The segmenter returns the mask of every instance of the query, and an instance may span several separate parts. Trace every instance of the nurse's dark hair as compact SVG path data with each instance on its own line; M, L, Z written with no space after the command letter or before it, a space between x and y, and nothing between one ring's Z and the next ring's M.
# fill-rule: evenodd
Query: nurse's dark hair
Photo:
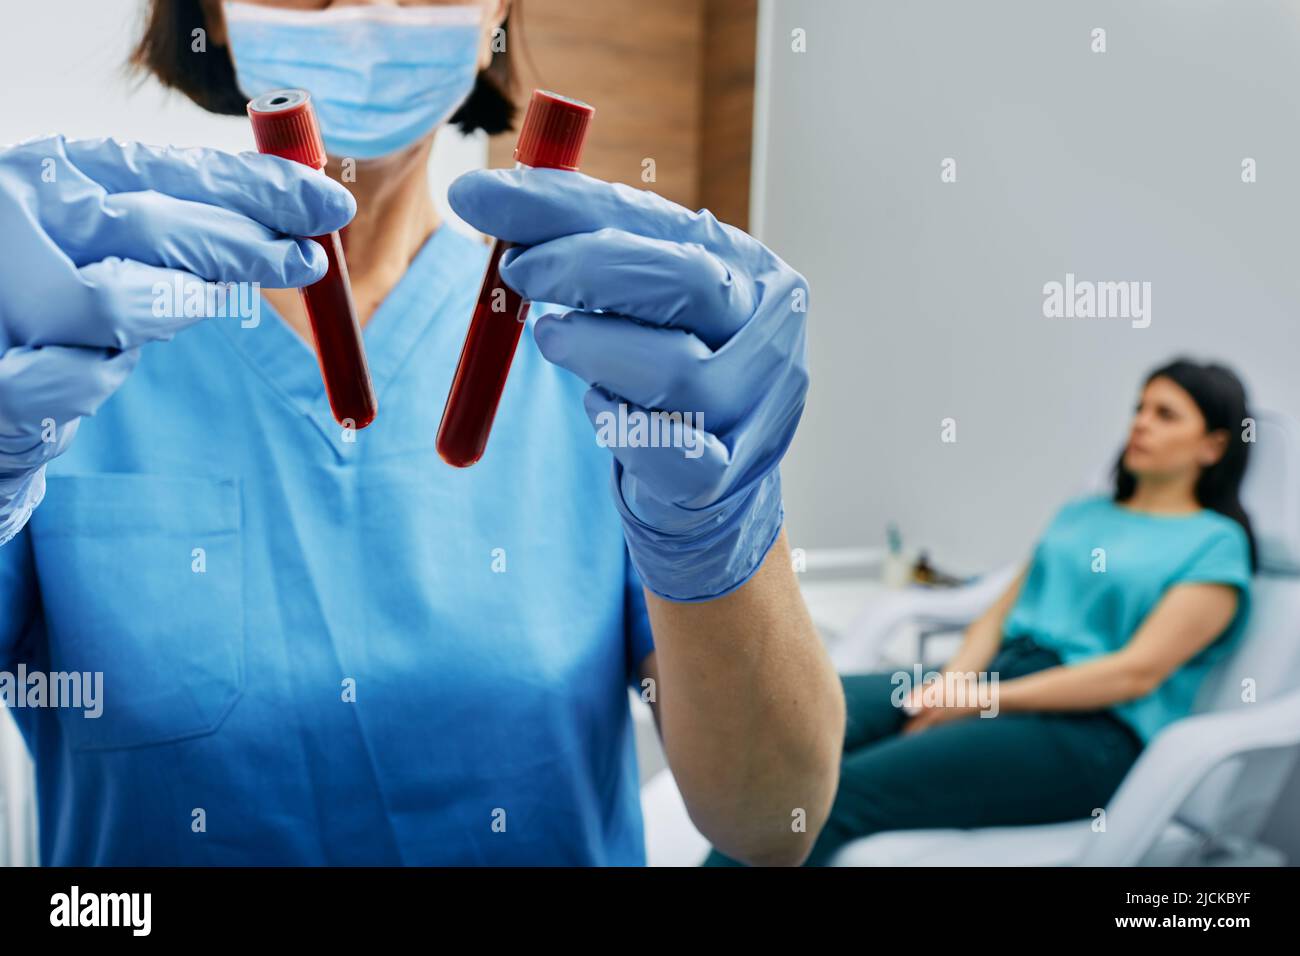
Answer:
M129 64L137 73L153 75L165 86L178 90L204 109L217 114L244 115L249 96L239 89L229 51L226 47L205 44L205 52L194 51L196 30L207 29L203 0L147 0L141 36L129 59ZM510 130L517 109L513 100L514 76L509 49L516 44L512 42L494 53L488 67L479 71L472 92L449 121L466 133L481 129L490 135ZM515 0L503 28L508 29L511 20L518 24L522 0Z
M1252 571L1257 567L1256 543L1250 520L1240 501L1240 488L1248 462L1250 443L1244 439L1245 420L1250 416L1245 388L1239 377L1227 367L1216 364L1202 364L1186 358L1179 358L1147 374L1146 384L1157 378L1169 379L1188 393L1204 417L1207 434L1224 429L1228 437L1224 453L1216 463L1203 469L1193 491L1200 505L1225 515L1241 525L1247 536ZM1124 467L1122 451L1115 465L1115 501L1126 501L1136 489L1136 477Z

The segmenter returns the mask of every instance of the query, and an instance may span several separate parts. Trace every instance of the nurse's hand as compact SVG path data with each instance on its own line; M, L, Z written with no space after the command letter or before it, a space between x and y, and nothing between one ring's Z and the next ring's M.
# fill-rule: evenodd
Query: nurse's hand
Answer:
M753 576L779 533L783 518L778 467L800 419L808 383L805 353L806 281L750 235L719 222L708 211L692 212L655 194L569 172L539 169L473 172L455 181L448 197L457 214L485 233L526 246L503 256L502 279L527 299L570 306L575 311L538 318L534 336L543 355L590 383L585 405L600 441L613 451L613 490L632 558L644 583L659 596L678 601L710 600L734 590Z
M304 286L322 277L328 265L319 245L293 236L319 236L342 227L356 211L351 194L316 171L278 158L201 149L161 148L103 140L70 141L58 135L0 150L0 223L5 251L0 257L0 545L18 532L43 493L44 463L66 450L81 416L92 414L119 387L134 365L141 345L169 337L201 317L186 314L185 299L204 282L258 282L273 287Z

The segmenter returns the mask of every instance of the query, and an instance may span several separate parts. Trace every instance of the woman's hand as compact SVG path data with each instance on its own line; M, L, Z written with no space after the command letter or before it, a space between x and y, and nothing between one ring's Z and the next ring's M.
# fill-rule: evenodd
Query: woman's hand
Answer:
M905 735L916 733L948 722L975 716L981 711L977 703L959 703L946 698L946 680L937 680L912 690L904 702L903 710L910 715L900 732Z
M166 339L204 317L186 306L195 292L223 294L209 283L255 282L274 287L302 286L320 279L328 265L319 245L291 237L324 235L343 226L356 211L350 193L315 170L274 157L122 144L109 140L68 141L58 135L0 150L0 222L4 223L6 248L0 259L0 546L20 530L44 492L44 465L67 448L82 416L93 414L130 374L143 343Z
M457 179L448 195L455 212L484 233L524 246L504 255L500 276L526 299L569 306L573 311L537 319L534 335L542 354L592 385L584 401L600 442L613 450L613 493L634 563L644 583L657 594L675 601L710 600L735 590L757 570L778 534L783 520L778 465L795 432L808 386L805 352L806 281L754 238L716 220L708 211L692 212L651 193L565 171L539 169L478 171Z

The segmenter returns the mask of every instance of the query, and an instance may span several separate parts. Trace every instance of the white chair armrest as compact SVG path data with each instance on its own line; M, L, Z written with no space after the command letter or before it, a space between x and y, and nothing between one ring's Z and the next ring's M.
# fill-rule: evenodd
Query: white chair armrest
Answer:
M1300 746L1300 691L1294 691L1279 699L1223 712L1194 715L1168 726L1151 741L1110 801L1106 811L1106 829L1089 842L1078 864L1085 866L1136 866L1195 789L1214 768L1234 756L1267 749Z
M982 576L973 583L954 588L932 589L921 587L911 587L871 600L829 652L833 662L841 673L858 672L871 669L878 662L883 645L899 627L913 621L930 625L965 627L991 605L1018 573L1020 565L1012 564Z
M34 781L31 762L23 738L7 707L0 704L0 866L33 866L37 864L36 855Z
M673 866L680 867L697 867L707 856L711 848L710 841L697 830L690 816L670 768L665 767L649 779L640 790L646 842L647 865L653 867Z

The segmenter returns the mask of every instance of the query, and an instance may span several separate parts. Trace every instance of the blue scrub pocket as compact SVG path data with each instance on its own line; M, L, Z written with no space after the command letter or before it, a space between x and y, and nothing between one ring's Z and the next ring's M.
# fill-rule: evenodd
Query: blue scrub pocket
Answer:
M52 671L102 672L102 715L90 719L80 709L61 708L60 721L71 749L83 751L134 747L175 741L214 732L242 696L245 637L241 554L239 485L237 480L125 474L48 476L46 498L33 514L30 526L40 582Z

